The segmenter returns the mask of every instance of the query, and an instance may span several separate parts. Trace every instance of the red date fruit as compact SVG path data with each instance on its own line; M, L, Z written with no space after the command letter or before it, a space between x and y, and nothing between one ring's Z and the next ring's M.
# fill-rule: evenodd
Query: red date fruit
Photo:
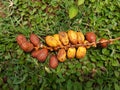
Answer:
M56 56L57 55L52 55L50 58L49 62L49 66L54 69L57 68L58 64L58 60Z
M40 40L37 35L33 34L30 35L30 40L33 45L35 46L39 46L40 42Z
M93 32L87 32L85 36L86 36L87 41L89 41L91 43L96 41L96 34Z
M22 48L20 49L22 49L26 52L31 52L32 51L34 47L32 43L25 41L27 42L22 43L20 47Z
M38 61L43 62L45 61L48 55L48 49L41 49L39 52L39 54L37 56Z
M26 38L24 35L20 34L16 37L17 44L18 43L20 45L28 40Z

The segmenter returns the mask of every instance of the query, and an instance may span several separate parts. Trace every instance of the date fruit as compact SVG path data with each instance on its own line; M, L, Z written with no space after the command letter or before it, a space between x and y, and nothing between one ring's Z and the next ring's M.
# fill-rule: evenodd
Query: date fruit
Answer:
M69 41L68 36L66 32L61 31L60 33L59 31L59 35L60 41L61 41L63 45L68 45L69 43Z
M57 58L60 62L64 62L66 59L66 53L65 49L59 49L58 53L57 54Z
M59 38L59 34L56 34L52 36L56 39L56 40L58 44L58 46L62 46L62 43L61 43Z
M32 51L34 47L33 44L27 41L25 42L20 45L21 49L25 51L26 52L31 52Z
M76 54L76 48L69 48L67 52L67 57L70 59L74 58Z
M82 32L77 32L77 43L80 44L84 43L85 38Z
M87 31L86 36L87 41L91 42L89 43L96 42L96 34L93 32L88 32Z
M51 47L57 47L58 45L58 43L56 39L52 36L46 36L45 40L47 45Z
M71 30L69 30L68 33L68 37L71 43L73 44L77 44L77 33L75 31Z
M32 50L31 56L34 58L38 57L37 56L40 52L40 50L34 50L33 52Z
M26 38L24 35L21 34L17 36L16 39L17 43L20 45L28 40Z
M57 68L58 64L58 60L56 56L57 55L51 55L50 58L49 62L49 66L54 69Z
M38 55L37 56L37 60L41 62L44 62L46 59L48 55L48 49L44 49L46 48L40 50Z
M78 47L76 54L76 58L80 59L81 58L85 57L86 53L86 48L82 46L80 47Z
M34 34L31 34L30 36L30 40L33 45L38 47L40 45L40 41L38 36Z

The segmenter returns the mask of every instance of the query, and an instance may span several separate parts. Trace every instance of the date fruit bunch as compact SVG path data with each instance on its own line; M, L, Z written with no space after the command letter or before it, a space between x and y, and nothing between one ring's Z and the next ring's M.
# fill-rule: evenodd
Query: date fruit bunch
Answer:
M27 39L24 35L20 34L16 37L16 40L18 44L23 51L31 53L31 56L41 62L45 62L45 61L49 55L50 55L49 60L49 66L54 69L57 68L59 62L64 62L67 58L70 59L75 58L80 59L85 57L87 50L87 48L90 48L91 46L96 47L98 43L101 47L105 48L109 44L107 39L102 38L102 39L99 40L99 42L96 42L96 34L93 32L87 32L85 35L81 32L76 31L72 30L68 30L67 32L62 31L57 34L51 35L46 36L45 39L45 45L44 45L41 43L39 38L38 35L34 34L35 33L30 34L30 37L28 41ZM56 51L56 54L51 54L48 52L51 51Z
M57 34L53 35L49 35L45 37L46 44L50 47L54 48L53 49L53 50L57 50L58 51L57 53L57 57L60 62L64 62L66 59L67 58L71 59L76 57L77 58L83 58L86 54L86 47L82 46L76 47L78 48L74 47L75 45L79 44L83 44L88 42L89 41L85 40L85 38L83 34L84 33L74 31L72 30L68 30L68 32L66 32L62 31ZM74 46L72 46L73 44Z

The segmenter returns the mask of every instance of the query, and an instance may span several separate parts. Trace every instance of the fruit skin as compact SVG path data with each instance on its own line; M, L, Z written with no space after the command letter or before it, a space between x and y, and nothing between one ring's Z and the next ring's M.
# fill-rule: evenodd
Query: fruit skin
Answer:
M86 53L86 48L82 46L78 47L76 54L76 58L80 59L81 58L85 57Z
M59 31L59 35L60 41L61 41L63 45L68 45L69 43L69 41L68 36L66 32L61 31L60 33Z
M32 33L30 36L30 40L33 45L35 46L39 46L40 44L40 40L37 35L36 35Z
M58 53L57 54L57 58L60 62L64 62L66 59L66 53L65 49L59 49Z
M48 55L48 49L47 49L44 48L40 50L38 55L37 56L37 60L41 62L44 62L46 59Z
M108 46L108 42L104 42L106 43L100 43L100 45L102 48L106 48ZM107 40L108 39L102 38L98 41L101 42L103 42Z
M31 52L34 48L33 44L27 41L23 43L22 43L20 47L22 47L20 48L26 52Z
M26 38L24 35L20 34L16 37L17 44L18 43L20 45L28 40Z
M75 31L71 30L69 30L68 33L68 37L71 43L73 44L77 44L77 33Z
M45 40L47 45L51 47L57 47L58 45L58 43L56 39L52 36L46 36Z
M56 34L52 36L56 39L56 40L58 44L58 46L62 46L62 43L60 41L59 34Z
M89 43L96 42L96 34L93 32L87 32L85 36L86 36L87 41L91 42Z
M67 52L67 57L70 59L74 58L76 54L76 48L69 48Z
M58 60L56 56L57 55L51 55L50 58L49 62L49 66L54 69L57 68L58 64Z
M38 57L37 56L40 52L40 50L34 50L31 54L32 57L34 58Z
M85 38L82 32L77 32L77 42L78 44L82 44L84 42Z

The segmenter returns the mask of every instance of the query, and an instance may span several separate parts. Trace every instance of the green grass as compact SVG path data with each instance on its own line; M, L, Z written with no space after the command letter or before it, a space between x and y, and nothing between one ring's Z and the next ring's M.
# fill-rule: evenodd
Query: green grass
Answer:
M70 29L83 32L84 34L89 31L95 32L97 36L97 41L101 38L115 38L120 36L120 0L87 0L82 4L78 6L77 4L77 0L13 0L13 5L7 0L0 0L0 12L2 12L0 16L0 90L40 90L73 90L71 89L78 90L119 90L120 86L120 41L116 41L105 49L97 48L91 48L87 50L87 54L84 58L79 60L75 58L71 60L67 59L64 63L59 63L59 66L54 70L48 67L49 56L44 64L39 62L35 59L31 57L29 53L26 53L21 50L17 44L15 39L18 34L23 33L28 39L31 32L35 32L34 33L40 36L42 43L45 40L41 37L45 37L47 35L52 35L57 33L60 31L66 31ZM77 7L78 11L77 15L71 19L69 17L69 8L73 5Z

